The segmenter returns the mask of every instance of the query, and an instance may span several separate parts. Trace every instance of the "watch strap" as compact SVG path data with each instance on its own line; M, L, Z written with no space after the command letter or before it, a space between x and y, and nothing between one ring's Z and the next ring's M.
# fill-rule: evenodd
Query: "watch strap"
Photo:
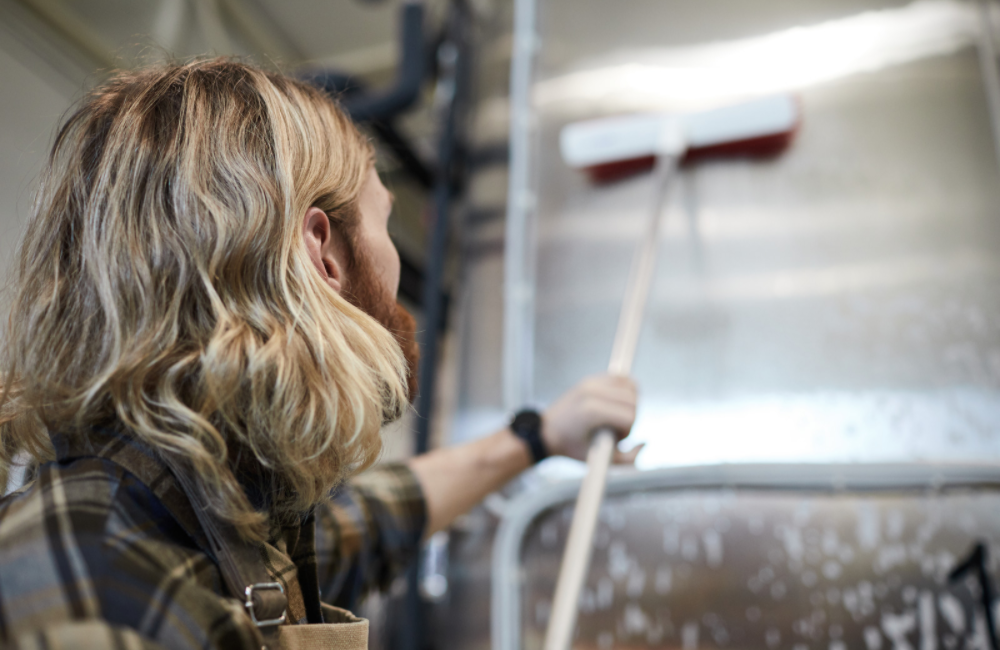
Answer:
M514 434L526 442L533 460L536 464L549 456L549 454L541 434L542 418L538 412L532 409L525 409L516 413L509 426Z

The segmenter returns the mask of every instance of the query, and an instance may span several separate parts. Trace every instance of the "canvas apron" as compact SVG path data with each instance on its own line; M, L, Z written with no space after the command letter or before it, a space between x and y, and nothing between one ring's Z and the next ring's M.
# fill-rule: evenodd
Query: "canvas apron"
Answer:
M277 625L276 643L266 645L271 650L367 650L369 621L355 616L346 610L322 604L324 624L287 625Z

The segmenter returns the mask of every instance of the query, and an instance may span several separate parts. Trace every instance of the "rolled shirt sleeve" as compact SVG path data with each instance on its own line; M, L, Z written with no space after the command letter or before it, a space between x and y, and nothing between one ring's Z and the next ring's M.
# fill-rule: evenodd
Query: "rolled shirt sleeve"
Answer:
M400 575L416 557L427 521L427 509L421 486L412 471L404 464L386 464L372 469L352 479L336 490L330 499L316 508L316 552L319 583L322 598L327 603L348 609L355 608L362 597L374 588L386 590L396 576Z

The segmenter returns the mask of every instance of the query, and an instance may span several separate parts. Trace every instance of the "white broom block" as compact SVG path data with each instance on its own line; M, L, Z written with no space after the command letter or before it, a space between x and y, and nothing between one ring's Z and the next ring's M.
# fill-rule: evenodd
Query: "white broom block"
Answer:
M656 155L656 143L662 130L673 128L671 124L679 121L690 149L695 150L723 144L746 141L794 132L800 120L799 102L791 95L775 95L703 112L680 115L662 113L640 114L610 117L574 123L566 126L560 134L560 148L563 159L572 168L583 168Z

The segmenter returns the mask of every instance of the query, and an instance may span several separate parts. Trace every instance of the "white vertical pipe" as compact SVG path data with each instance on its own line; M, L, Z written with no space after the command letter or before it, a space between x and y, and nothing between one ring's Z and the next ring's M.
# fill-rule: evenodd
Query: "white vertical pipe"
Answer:
M503 393L505 409L513 410L529 402L532 396L534 308L534 250L531 220L535 207L535 197L531 180L530 156L534 135L531 99L532 68L537 47L535 0L515 0L514 33L510 88L510 151L508 201L505 227Z

